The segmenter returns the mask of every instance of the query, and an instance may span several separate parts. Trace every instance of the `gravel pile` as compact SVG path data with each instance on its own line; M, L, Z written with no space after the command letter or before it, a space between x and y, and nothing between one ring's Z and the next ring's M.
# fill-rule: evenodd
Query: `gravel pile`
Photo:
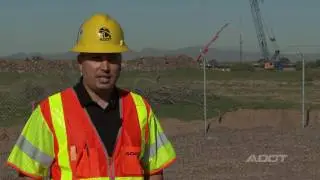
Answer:
M59 69L60 71L65 72L71 69L78 70L77 61L75 60L50 60L38 59L32 60L34 59L22 60L0 60L0 72L45 72ZM182 55L180 56L172 56L166 57L162 56L156 57L151 56L136 60L137 61L124 61L124 65L123 70L126 71L130 71L139 69L141 71L146 71L165 70L169 69L197 67L194 60L188 56Z
M297 131L285 132L266 127L260 127L246 130L235 130L224 128L220 128L212 129L208 134L207 138L204 138L202 131L191 133L181 136L173 136L171 138L177 151L178 158L175 164L166 171L166 179L202 180L209 179L227 180L228 179L233 180L237 179L252 180L260 179L267 180L278 180L282 179L295 180L320 179L320 163L319 136L316 130L310 129L298 132ZM283 162L264 163L246 162L247 158L253 154L257 156L260 154L280 154L287 155Z
M319 127L308 127L303 130L289 130L283 131L269 127L259 127L247 129L231 129L223 127L215 127L209 131L206 138L204 138L202 129L186 133L180 133L176 134L168 133L171 141L172 141L178 156L177 161L169 168L165 172L165 179L168 180L259 180L313 180L320 179L320 143ZM251 154L258 156L262 154L270 155L271 154L280 154L287 155L283 162L273 162L269 163L265 162L245 162ZM6 168L0 168L0 180L10 179L14 175ZM190 124L185 123L178 129L189 128ZM0 160L1 165L6 158L4 153ZM4 144L0 144L3 153L6 149ZM3 136L2 139L8 139ZM6 145L7 148L12 145Z

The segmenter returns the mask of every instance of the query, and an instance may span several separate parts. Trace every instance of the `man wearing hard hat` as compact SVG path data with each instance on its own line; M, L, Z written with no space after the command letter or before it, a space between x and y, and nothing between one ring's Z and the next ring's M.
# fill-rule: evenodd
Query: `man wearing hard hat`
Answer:
M79 32L77 42L72 51L79 53L77 57L82 75L79 82L73 87L67 88L44 99L37 106L31 114L9 156L7 163L25 177L40 179L50 178L56 180L93 179L100 180L141 180L145 179L156 180L163 179L163 169L169 166L176 158L175 151L171 143L166 137L158 119L146 99L138 94L116 87L116 83L121 71L121 53L128 50L124 37L123 31L117 21L108 15L102 14L95 14L83 23Z

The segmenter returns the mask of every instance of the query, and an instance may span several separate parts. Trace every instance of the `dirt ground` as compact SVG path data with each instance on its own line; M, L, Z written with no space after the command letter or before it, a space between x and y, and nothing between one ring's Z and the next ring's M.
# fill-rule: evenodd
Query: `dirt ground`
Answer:
M205 138L204 133L204 125L203 121L197 121L185 122L174 119L166 119L162 120L163 127L176 149L178 160L169 168L165 172L165 179L171 180L175 179L192 180L253 180L313 180L320 179L320 112L312 112L307 116L308 122L306 127L302 129L301 116L300 111L280 110L241 110L228 113L219 118L209 120L210 127ZM10 150L21 127L13 127L5 130L0 128L0 142L1 152L6 152ZM286 156L282 162L246 162L249 156L256 155L272 155L281 154ZM10 179L13 175L7 168L3 167L0 170L0 180ZM3 155L0 160L1 165L7 158Z

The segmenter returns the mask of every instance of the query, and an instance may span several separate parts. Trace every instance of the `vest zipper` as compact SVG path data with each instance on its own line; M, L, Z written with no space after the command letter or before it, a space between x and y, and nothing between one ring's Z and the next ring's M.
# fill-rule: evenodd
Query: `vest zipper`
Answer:
M119 145L118 143L120 135L122 134L122 126L121 126L118 131L115 143L115 144L112 154L111 158L110 156L109 158L108 154L106 155L108 159L107 159L109 163L108 170L109 168L108 173L110 171L111 174L109 174L110 180L115 180L115 170L114 159L116 151ZM122 111L122 100L121 95L120 95L119 102L119 113L121 121L122 121L122 114L123 116ZM106 148L103 149L105 149L105 153L107 153L107 152ZM120 94L118 89L117 90L119 94ZM102 143L101 137L100 140Z
M109 155L107 159L108 163L108 172L110 180L115 180L114 173L113 175L112 168L109 168L113 166L112 158L109 157Z
M111 173L109 177L110 177L110 180L115 180L115 167L114 163L115 151L117 148L120 135L121 135L122 127L120 127L118 132L117 135L115 143L115 146L112 153L112 156L110 157L107 155L109 165L108 168L110 172Z
M112 156L110 158L109 156L102 140L97 131L97 130L93 124L88 112L87 109L84 108L84 112L85 111L90 123L92 128L93 128L95 133L99 140L100 144L103 148L105 156L107 159L107 169L108 175L110 179L111 180L115 180L115 174L114 157L115 151L118 147L119 146L118 144L119 138L122 132L122 126L120 127L116 138L115 145L114 149L113 150ZM122 121L122 98L119 98L119 110L120 118Z
M118 145L118 140L120 136L122 129L122 127L120 127L117 135L114 149L111 157L109 157L109 156L101 138L98 133L90 118L90 117L86 109L84 109L89 120L89 122L92 128L93 128L96 135L96 137L98 137L100 144L103 148L105 156L107 159L107 164L108 170L107 168L108 175L111 180L115 180L115 169L113 160L114 158L114 154L116 149Z

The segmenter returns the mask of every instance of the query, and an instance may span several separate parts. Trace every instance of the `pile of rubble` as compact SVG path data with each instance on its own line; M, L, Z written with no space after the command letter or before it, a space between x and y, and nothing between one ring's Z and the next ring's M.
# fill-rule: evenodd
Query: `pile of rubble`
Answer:
M137 59L133 60L126 61L126 66L125 70L129 71L132 70L150 71L161 70L173 69L182 68L186 68L197 67L197 65L195 61L191 57L184 55L181 55L177 56L165 56L157 57L151 56L141 57Z
M73 70L77 70L77 62L74 60L54 60L32 59L27 59L23 60L0 60L0 72L46 72L50 70L68 71ZM130 71L134 70L147 71L162 70L169 69L197 67L197 65L194 60L190 57L184 55L175 56L155 57L152 56L148 57L143 57L133 60L129 60L122 63L124 71Z
M0 72L46 72L53 69L61 71L68 71L71 69L76 68L76 64L75 61L67 60L56 60L52 61L48 60L0 60Z

